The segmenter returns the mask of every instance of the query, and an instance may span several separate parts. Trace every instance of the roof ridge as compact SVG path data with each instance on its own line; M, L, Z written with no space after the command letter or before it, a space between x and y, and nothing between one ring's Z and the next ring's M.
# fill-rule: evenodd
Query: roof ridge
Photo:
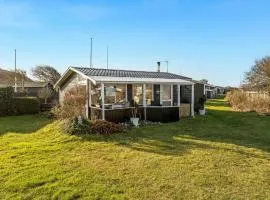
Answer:
M181 75L176 74L169 72L164 72L150 71L140 70L136 70L120 69L113 69L109 68L111 69L102 68L98 68L90 67L92 68L86 67L78 67L70 66L73 68L89 69L100 70L106 70L121 71L136 72L141 72L156 73L163 73L172 74L180 76L183 76Z
M97 68L91 67L93 68L85 67L79 67L71 66L71 68L86 70L101 70L112 71L116 72L118 71L123 72L140 73L148 73L164 75L164 74L176 76L186 79L188 79L192 80L192 78L185 76L169 72L165 72L149 71L135 70L119 69L111 69L101 68Z

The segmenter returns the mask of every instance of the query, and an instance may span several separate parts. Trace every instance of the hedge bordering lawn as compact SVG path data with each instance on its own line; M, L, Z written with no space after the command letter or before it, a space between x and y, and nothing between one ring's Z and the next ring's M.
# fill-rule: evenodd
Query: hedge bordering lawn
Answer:
M3 116L12 115L14 110L13 98L14 96L13 88L12 87L9 87L5 88L0 88L0 116Z
M34 97L18 97L14 98L14 110L15 114L21 115L22 114L34 114L39 112L40 110L40 102L38 98Z
M14 92L12 87L9 87L5 88L0 88L0 116L18 115L29 114L34 114L39 112L40 110L40 102L38 98L34 97L14 97Z

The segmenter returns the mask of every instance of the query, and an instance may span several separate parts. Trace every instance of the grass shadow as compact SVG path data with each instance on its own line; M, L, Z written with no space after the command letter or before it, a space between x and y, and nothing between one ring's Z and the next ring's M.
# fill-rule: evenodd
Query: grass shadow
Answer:
M22 134L32 133L38 131L38 130L52 122L53 121L49 119L44 116L38 115L26 115L22 116L15 116L1 117L0 120L0 135L2 135L9 132L16 133L24 133Z

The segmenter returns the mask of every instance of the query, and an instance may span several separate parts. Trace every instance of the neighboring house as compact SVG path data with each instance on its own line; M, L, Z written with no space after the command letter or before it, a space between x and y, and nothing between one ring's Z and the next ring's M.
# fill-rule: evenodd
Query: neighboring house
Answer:
M15 73L13 71L5 70L1 68L0 69L0 87L10 87L14 85ZM25 76L24 78L24 82L33 82L29 77ZM21 82L20 78L18 76L17 78L17 84L19 85Z
M205 85L206 97L210 99L212 98L216 98L218 95L222 95L225 94L225 88L220 86L216 86L208 84Z
M216 98L218 94L219 95L225 94L226 90L226 88L225 87L217 86L213 85L208 83L208 80L204 79L200 81L199 82L203 84L204 84L204 93L206 97L206 98L210 99L212 98Z
M41 90L42 89L47 87L48 85L48 88L53 88L53 85L49 83L43 82L25 82L23 88L20 84L20 86L17 86L17 92L21 93L25 93L28 95L26 96L31 96L38 97L38 95Z
M190 103L190 115L194 116L195 83L189 78L175 74L164 72L134 71L126 70L104 69L90 68L70 67L62 76L54 86L59 92L59 98L60 106L64 99L65 93L75 86L84 86L87 96L85 112L86 116L92 119L102 119L110 121L119 122L126 120L132 116L132 110L134 107L134 103L138 104L142 119L145 119L151 121L157 121L166 122L179 120L179 109L181 108L181 104ZM204 94L204 87L199 86Z
M216 87L217 95L221 95L225 94L225 87L217 86Z
M215 86L210 84L206 84L205 87L205 91L206 97L210 99L215 98L216 98L217 94L216 87Z
M51 90L52 92L52 96L49 98L48 98L47 102L50 103L56 104L58 101L58 94L54 89L52 84L47 82L25 82L23 87L21 86L17 86L17 95L19 95L37 97L39 98L39 93L40 93L42 89L46 88ZM42 102L43 102L42 98L41 101Z

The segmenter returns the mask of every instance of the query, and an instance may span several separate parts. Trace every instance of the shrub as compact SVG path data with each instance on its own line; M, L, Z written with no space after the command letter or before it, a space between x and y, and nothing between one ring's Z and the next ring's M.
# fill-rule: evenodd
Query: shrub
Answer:
M203 109L205 108L205 104L206 100L207 100L205 95L203 95L203 96L199 98L200 109L204 110Z
M257 96L251 97L249 96L244 92L237 90L235 90L227 93L226 98L229 102L233 109L240 111L246 112L250 111L254 111L260 113L270 113L270 97L263 97Z
M72 134L86 134L90 133L90 122L86 119L82 118L80 119L77 117L75 117L71 119L66 119L62 121L62 126L61 126L64 132Z
M110 135L110 134L123 132L123 129L121 125L120 124L116 124L112 122L110 122L103 120L97 120L91 123L90 129L91 133L96 134Z
M17 114L34 114L39 112L40 110L40 103L38 98L34 97L17 97L13 99L14 103L14 113Z
M85 116L85 107L86 97L85 90L85 86L74 86L76 87L72 88L66 92L62 103L60 107L59 105L52 109L52 113L59 119L64 119L73 118L79 116Z
M14 94L13 88L12 87L9 87L5 88L0 88L0 116L5 116L13 114L14 108L13 100Z

